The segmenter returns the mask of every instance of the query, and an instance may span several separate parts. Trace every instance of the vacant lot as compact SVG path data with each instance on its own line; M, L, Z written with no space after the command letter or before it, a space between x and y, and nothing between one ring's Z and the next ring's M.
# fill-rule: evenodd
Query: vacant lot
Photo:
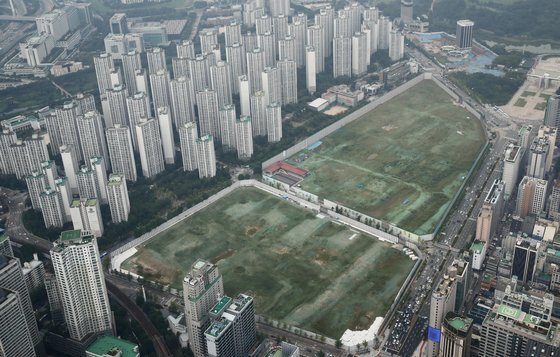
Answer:
M432 81L426 80L392 100L378 107L363 117L322 139L323 143L312 151L307 151L308 158L302 161L302 152L287 160L292 164L310 170L310 175L301 184L303 189L371 216L383 219L407 230L421 235L431 233L443 215L445 209L460 186L485 142L484 133L478 120L469 112L454 103L452 98Z
M124 267L152 279L180 288L182 279L196 259L203 258L217 263L223 276L225 292L230 295L245 292L256 298L257 313L303 328L319 332L336 339L348 328L367 328L377 316L384 316L414 263L405 255L372 237L357 233L344 226L336 224L257 189L242 188L170 229L153 238L125 263Z

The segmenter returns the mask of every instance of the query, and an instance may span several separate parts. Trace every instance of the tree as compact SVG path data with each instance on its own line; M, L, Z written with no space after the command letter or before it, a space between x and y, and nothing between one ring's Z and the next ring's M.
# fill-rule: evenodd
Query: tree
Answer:
M337 339L335 342L335 347L339 349L342 347L342 343L340 339Z
M321 350L320 349L317 353L317 357L325 357L325 353Z

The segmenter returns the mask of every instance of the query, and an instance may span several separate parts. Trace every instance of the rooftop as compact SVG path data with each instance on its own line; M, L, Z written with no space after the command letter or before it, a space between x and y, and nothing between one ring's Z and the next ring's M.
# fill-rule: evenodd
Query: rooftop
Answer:
M518 146L514 145L507 149L506 154L506 161L515 161L517 157L518 151L519 153L520 147Z
M482 254L482 252L484 248L485 243L481 241L477 240L475 240L472 245L471 244L470 250L478 254Z
M458 317L448 320L449 325L458 330L465 331L468 327L468 326L464 319L460 318L461 317Z
M72 241L77 240L81 238L81 230L71 230L67 231L63 231L60 236L60 241L64 242L68 241Z
M103 336L97 338L85 351L99 356L109 355L113 352L119 351L122 353L121 357L139 357L138 346L131 342L111 336Z
M212 308L210 311L211 314L214 314L219 315L228 305L231 301L232 300L231 298L227 296L223 296Z
M205 334L212 336L217 339L229 326L233 322L223 317L213 322L212 323L209 328L205 331Z

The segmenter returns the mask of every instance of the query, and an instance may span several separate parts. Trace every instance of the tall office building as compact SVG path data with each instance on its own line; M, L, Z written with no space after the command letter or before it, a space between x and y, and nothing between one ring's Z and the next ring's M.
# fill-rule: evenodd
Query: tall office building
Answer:
M128 97L126 101L127 105L127 110L129 121L129 127L135 127L138 122L143 118L151 117L151 112L149 98L147 94L143 92L136 92L136 93ZM137 149L137 144L136 139L133 135L132 139L133 145L136 151Z
M549 127L560 128L560 95L556 94L549 97L545 113L544 124Z
M20 297L17 292L0 286L0 327L0 351L3 356L27 356L32 357L36 356L33 341L26 322L26 317L22 305ZM0 255L0 261L4 258Z
M287 36L278 40L278 60L285 60L283 59L289 60L296 61L296 42L293 35L287 35Z
M551 193L549 197L549 207L548 218L556 221L560 221L560 179L553 180Z
M62 303L66 323L71 338L79 340L91 333L111 332L113 325L109 302L98 248L95 237L77 230L63 232L50 251L51 258Z
M456 48L460 49L472 48L474 22L469 20L457 20L456 35Z
M547 188L548 182L544 180L525 176L520 183L518 190L516 214L520 217L524 218L529 215L539 215L545 208Z
M110 174L107 184L107 193L112 223L118 223L128 221L128 217L130 212L130 203L126 181L124 175L120 174Z
M129 128L125 126L120 126L118 125L112 128L108 128L106 131L107 142L110 160L113 173L119 174L123 174L127 180L135 182L137 178L136 166L132 144L131 135Z
M95 157L95 156L88 159L89 165L95 176L95 178L99 196L97 197L103 205L104 204L108 203L106 190L107 174L106 162L104 157L99 156Z
M307 46L306 49L306 88L310 94L314 94L316 90L316 53L315 48L311 46Z
M389 18L384 16L380 16L379 18L378 25L378 49L389 49L390 35L392 28L392 22Z
M114 63L111 54L107 53L101 53L101 54L93 58L96 75L96 77L100 95L104 95L106 90L112 88L112 83L110 75L110 72L115 69Z
M211 82L210 77L210 65L209 60L207 55L198 55L194 58L189 60L189 73L190 71L194 92L198 91L211 86Z
M240 115L250 115L250 87L248 77L245 75L241 75L238 80L239 86L240 108Z
M96 107L95 98L92 94L89 94L77 93L74 99L74 101L78 107L79 112L82 113L86 113L90 111L96 111Z
M537 256L539 255L541 247L540 242L532 239L518 239L513 252L513 258L511 268L511 276L515 276L519 282L525 284L533 281L534 276L537 271Z
M3 153L3 155L0 155L0 174L10 174L15 172L13 163L10 159L10 155L5 153L9 153L9 147L17 141L17 137L15 133L7 129L3 129L0 133L0 153Z
M241 22L240 22L236 20L232 20L230 23L225 26L225 47L230 46L234 44L235 43L241 43L242 41L241 28Z
M250 94L253 94L263 89L262 84L262 79L261 74L264 70L266 61L265 56L265 52L259 48L254 48L251 52L247 52L247 65L248 77L250 88Z
M297 104L298 100L297 69L296 61L286 60L276 62L280 71L281 79L281 105L293 104Z
M256 33L257 35L261 35L267 32L272 32L273 28L272 17L266 14L264 14L261 16L256 18L255 21Z
M547 165L549 161L548 156L550 152L550 141L546 138L542 138L536 137L532 143L529 152L529 157L528 162L527 171L526 175L532 177L540 179L544 179L546 174L550 168Z
M190 78L191 76L189 69L189 58L185 57L173 57L172 60L172 68L173 78L188 77ZM190 58L194 58L194 55L193 57Z
M231 66L227 62L223 61L218 61L215 66L210 66L211 87L216 91L218 106L219 109L225 105L233 104L232 92L233 94L233 88Z
M235 145L238 154L238 158L242 160L248 159L252 156L253 152L253 138L252 129L251 118L247 116L240 116L236 121L235 125L236 141Z
M265 97L266 103L281 102L282 96L282 86L281 73L279 68L275 67L266 67L262 73L262 78L263 92L265 93Z
M153 105L154 113L157 113L157 109L161 107L170 107L170 97L169 93L170 79L169 72L165 70L160 70L150 75L150 83Z
M196 98L197 104L200 134L203 135L209 134L220 138L218 118L218 100L216 91L205 88L206 89L196 92Z
M21 179L35 170L41 171L42 167L41 163L49 160L49 156L46 144L38 134L33 134L32 138L29 138L25 140L18 140L9 146L8 151L8 158L11 162L11 173L14 173L18 179Z
M204 135L196 140L195 147L196 145L197 163L200 178L210 178L216 176L216 161L213 138L211 135Z
M75 152L74 146L69 144L60 147L61 158L65 175L67 177L68 183L70 187L73 192L77 192L78 188L76 173L79 169L78 161Z
M325 59L326 55L325 48L325 28L320 25L313 25L308 27L308 33L307 35L308 45L313 47L315 50L315 69L316 73L323 73L325 66Z
M194 58L195 56L195 52L194 43L190 40L184 40L179 43L177 43L176 47L177 57L180 58Z
M77 117L76 121L78 133L83 154L86 162L92 157L103 157L107 163L108 161L108 152L104 132L102 118L100 114L96 112L91 111Z
M522 152L521 147L511 144L506 148L503 166L502 179L505 185L504 191L504 195L506 199L510 197L514 190L517 185L519 174L520 166L522 159Z
M232 93L239 93L239 87L238 80L239 76L247 74L247 66L245 49L243 45L239 42L235 42L230 45L226 47L226 59L229 64L231 68L231 75L233 86Z
M495 180L492 185L484 201L480 212L477 219L477 225L475 239L485 242L490 242L491 238L495 235L497 227L503 215L504 199L504 191L505 185L503 181Z
M330 57L333 53L332 41L335 35L335 12L332 6L329 4L319 10L319 12L315 16L314 21L316 25L323 26L325 30L325 46L326 56Z
M82 165L75 175L77 179L79 196L82 198L96 198L100 197L100 190L95 172L86 165Z
M471 357L470 350L472 331L473 320L467 317L463 317L453 312L448 312L444 318L442 326L439 356L442 357Z
M265 58L264 67L273 67L276 65L277 51L277 43L275 34L269 31L265 32L265 33L257 35L258 47L263 50L264 54L264 60Z
M159 129L161 134L161 141L163 150L164 160L166 164L174 164L175 160L175 145L173 133L173 126L169 110L166 106L161 108L158 108L157 119L159 125Z
M404 35L399 31L393 30L390 32L389 51L389 56L392 61L397 61L401 60L404 56Z
M279 103L271 103L266 107L267 126L266 124L267 130L267 138L268 142L277 142L281 140L282 136L282 121L281 108Z
M178 128L188 122L192 122L196 120L195 111L195 99L193 87L193 84L190 78L186 77L180 77L171 81L170 90L172 116L175 127Z
M132 95L137 92L136 83L135 72L142 68L141 58L139 52L135 50L132 50L121 56L122 65L124 82L128 95Z
M199 34L200 43L201 47L201 53L203 54L207 54L211 52L212 52L213 47L218 44L218 39L217 32L213 30L204 30L206 31L201 31Z
M411 0L401 0L400 15L401 20L404 24L408 24L412 22L413 20L413 1Z
M14 255L10 240L8 236L4 232L0 233L0 255L13 256L15 256Z
M361 32L357 32L352 37L352 76L359 76L367 73L367 60L368 54L367 47L367 38L365 34Z
M73 200L70 208L72 221L74 230L82 230L90 233L97 238L103 236L104 228L100 210L99 201L95 198L82 198Z
M209 312L220 296L224 294L222 277L219 273L217 266L205 261L199 260L194 263L190 272L183 280L183 294L185 302L185 316L187 329L189 337L189 342L191 349L196 357L202 357L206 356L205 339L204 333L210 325L210 319Z
M78 136L76 124L76 117L81 114L77 105L72 101L68 102L65 102L63 106L55 109L55 116L47 116L46 121L47 129L49 133L49 138L51 143L51 147L58 148L63 145L71 144L79 161L83 159Z
M149 119L143 119L137 124L135 129L138 143L142 172L143 176L147 178L153 177L165 170L161 136L158 123L153 117Z
M106 127L111 127L116 124L125 125L129 125L129 121L128 116L126 98L127 100L128 93L122 85L118 85L106 91L106 95L108 107L109 111L104 113L105 115L105 121Z
M219 111L219 120L221 136L222 146L225 151L235 150L236 146L236 113L235 106L230 104L222 107Z
M352 72L352 66L351 68L352 60L352 39L349 37L335 37L333 40L333 78L344 76L350 77Z
M44 191L44 190L48 188L48 183L47 178L41 171L35 170L31 172L31 174L26 176L25 180L30 199L33 209L40 210L41 208L39 197L40 193Z
M456 259L448 268L446 273L432 293L430 304L430 311L428 331L428 343L427 352L429 357L438 356L440 348L441 336L441 330L444 319L448 312L459 311L463 303L468 289L469 263L460 259Z
M295 43L295 60L299 69L305 65L306 57L307 33L307 16L301 13L297 15L292 17L292 22L288 28L289 34L294 37Z
M158 72L159 71L166 71L167 69L166 61L165 50L159 47L153 47L146 51L147 55L148 71L150 75Z
M43 219L45 224L45 227L49 228L50 227L61 228L68 220L62 199L62 194L54 189L48 188L39 194L39 199L42 210Z
M290 15L290 0L268 0L267 3L268 8L271 15L272 16L276 16L283 15L287 16Z
M479 353L480 357L503 356L532 356L541 357L554 356L560 354L560 336L554 332L558 327L557 322L551 318L553 308L554 296L549 294L539 297L517 292L511 286L507 286L503 298L497 298L496 304L492 308L483 321L480 331L480 342Z
M60 195L60 201L62 205L64 216L64 222L67 222L71 220L70 206L73 198L72 190L66 177L58 177L55 181L55 186L56 190Z
M197 169L198 165L196 147L196 140L198 139L197 126L195 122L188 122L179 127L179 132L181 151L184 171L192 171Z
M252 122L253 136L263 136L267 135L267 130L266 126L267 122L266 113L266 108L268 104L266 101L266 97L264 92L260 91L251 96L250 100L251 106L251 118Z
M125 13L115 13L110 19L109 26L110 24L110 30L112 34L125 34L129 32L128 29L127 18Z
M32 340L33 346L36 346L41 340L38 329L29 292L25 283L20 262L17 258L8 256L0 255L0 288L7 289L17 293L21 306L25 321L25 324ZM5 330L5 325L1 325L0 331ZM0 334L4 334L5 332L0 333Z
M255 312L253 298L243 294L241 294L233 299L225 295L219 299L209 312L212 322L205 332L207 351L207 356L231 356L240 357L248 355L257 342L256 335Z
M56 164L53 160L49 160L41 163L42 170L41 170L45 176L47 181L48 187L53 188L55 187L55 181L57 177L58 179L58 172Z

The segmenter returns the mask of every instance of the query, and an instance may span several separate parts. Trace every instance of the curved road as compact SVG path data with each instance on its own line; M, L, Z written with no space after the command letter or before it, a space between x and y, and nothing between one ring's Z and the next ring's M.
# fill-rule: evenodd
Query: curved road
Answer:
M48 255L53 243L36 236L31 233L26 231L22 224L21 217L24 207L24 203L27 195L19 192L0 187L0 199L3 203L7 203L9 210L6 223L6 233L10 238L13 241L23 245L31 245ZM151 340L158 356L163 357L172 356L164 339L148 317L141 309L112 282L110 274L105 274L105 278L108 294L132 316L142 327Z

